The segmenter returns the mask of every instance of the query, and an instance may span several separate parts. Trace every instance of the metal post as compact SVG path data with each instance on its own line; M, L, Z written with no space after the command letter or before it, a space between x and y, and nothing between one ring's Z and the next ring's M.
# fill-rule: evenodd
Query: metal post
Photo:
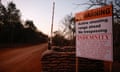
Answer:
M51 30L50 43L51 48L52 46L52 41L53 33L53 29L54 19L54 15L55 5L55 1L53 1L53 5L52 14L52 19L51 26Z

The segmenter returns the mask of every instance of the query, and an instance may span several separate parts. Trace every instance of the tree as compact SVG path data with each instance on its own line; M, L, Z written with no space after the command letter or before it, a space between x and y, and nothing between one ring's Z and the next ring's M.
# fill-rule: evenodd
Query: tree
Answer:
M68 15L62 20L62 25L64 26L63 33L65 37L69 39L73 39L74 38L75 30L75 19L72 15L72 14Z
M5 24L10 24L11 22L11 25L14 21L14 23L17 22L17 23L20 22L20 10L16 8L16 5L12 2L8 3L7 7L5 7L0 1L0 18L2 23Z
M4 6L1 2L0 0L0 30L1 28L0 35L0 41L4 43L4 42L7 43L13 43L14 42L14 38L15 40L17 36L16 37L17 34L15 33L20 33L16 31L19 31L22 27L23 29L23 26L20 19L20 12L16 7L16 5L12 2L8 3L7 7Z
M99 6L103 6L107 5L108 1L109 0L89 0L88 2L81 4L75 4L79 6L82 5L88 5L87 9L89 9L93 7Z
M63 46L68 45L68 40L63 36L61 31L55 31L54 34L53 41L53 45L58 46Z
M36 28L33 22L34 21L28 20L25 22L25 26L26 26L31 29L36 30Z
M16 5L12 2L11 1L8 5L7 9L8 13L8 20L11 22L19 22L20 20L20 12L17 8L16 10Z
M0 25L3 25L4 23L5 16L6 12L6 8L4 6L1 2L1 0L0 1Z
M12 3L14 2L9 2L7 6L4 6L1 2L1 0L0 1L0 45L8 44L5 46L9 45L20 44L26 43L25 44L42 43L47 41L47 35L46 35L41 32L37 31L37 29L34 24L32 20L29 20L25 21L25 26L23 23L22 25L21 16L20 10L16 8L16 4Z
M115 0L113 4L114 4L114 22L118 23L119 25L120 23L120 0Z

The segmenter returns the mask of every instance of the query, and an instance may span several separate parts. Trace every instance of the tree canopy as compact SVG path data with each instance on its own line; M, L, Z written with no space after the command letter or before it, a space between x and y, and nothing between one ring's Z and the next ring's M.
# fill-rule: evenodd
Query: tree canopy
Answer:
M47 35L46 35L41 32L37 31L37 29L34 24L32 20L26 20L24 25L21 19L21 13L19 9L17 9L16 4L12 2L9 2L7 6L5 7L1 2L0 0L0 45L9 44L7 45L11 44L9 45L20 44L30 44L37 43L46 42L47 40Z

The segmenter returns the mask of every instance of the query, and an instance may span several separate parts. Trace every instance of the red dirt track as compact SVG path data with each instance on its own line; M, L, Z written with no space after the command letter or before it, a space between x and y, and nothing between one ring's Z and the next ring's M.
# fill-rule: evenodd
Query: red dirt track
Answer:
M22 48L4 49L0 50L0 72L41 72L41 65L40 58L41 60L41 55L47 48L47 44L39 44L41 45L36 45Z

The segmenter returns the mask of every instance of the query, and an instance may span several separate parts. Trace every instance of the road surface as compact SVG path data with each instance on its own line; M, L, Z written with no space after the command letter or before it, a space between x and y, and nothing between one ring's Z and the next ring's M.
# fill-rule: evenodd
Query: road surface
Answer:
M21 48L7 49L0 50L0 72L41 72L41 62L40 64L41 55L47 48L47 44L42 44L38 45L32 46Z

